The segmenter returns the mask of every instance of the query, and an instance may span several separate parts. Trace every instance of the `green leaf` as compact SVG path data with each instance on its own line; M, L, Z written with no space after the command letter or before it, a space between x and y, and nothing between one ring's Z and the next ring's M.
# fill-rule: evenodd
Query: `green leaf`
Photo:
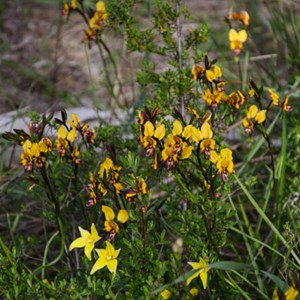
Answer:
M270 273L265 271L261 271L262 273L271 279L282 292L284 292L289 288L288 284L287 284L278 277Z
M244 263L239 263L231 261L220 261L222 262L218 262L210 264L209 263L209 267L212 269L216 269L229 271L234 270L244 270L249 268L249 265L243 264Z

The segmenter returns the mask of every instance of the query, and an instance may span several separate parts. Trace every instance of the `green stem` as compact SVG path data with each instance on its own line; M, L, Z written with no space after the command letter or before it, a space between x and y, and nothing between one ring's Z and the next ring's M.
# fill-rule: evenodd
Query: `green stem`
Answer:
M174 175L176 179L189 196L190 200L199 207L201 215L203 219L207 234L208 239L210 243L218 258L220 258L219 250L218 249L215 242L212 237L211 235L211 231L209 227L208 221L206 217L205 213L201 204L195 197L183 182L181 178L175 173Z
M61 244L59 253L57 257L48 264L44 264L47 262L43 260L43 264L33 272L37 272L41 269L49 268L50 267L57 263L61 258L63 256L65 243L65 239L63 230L63 226L60 214L60 208L58 200L56 197L49 179L48 175L44 166L41 171L42 177L44 181L46 187L48 199L54 204L56 217L58 228L60 234ZM51 238L47 244L48 246L50 242ZM44 276L44 272L43 271L42 276Z

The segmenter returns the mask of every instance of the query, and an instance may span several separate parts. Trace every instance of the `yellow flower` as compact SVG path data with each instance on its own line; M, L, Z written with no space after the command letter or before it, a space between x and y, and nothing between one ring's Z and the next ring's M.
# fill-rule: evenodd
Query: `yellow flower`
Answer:
M190 294L194 297L198 295L199 294L199 290L197 288L193 288L189 291L190 293Z
M214 66L214 70L213 71L211 70L206 70L205 75L206 75L206 79L210 82L214 81L216 78L220 78L222 76L222 72L219 66L215 65L217 66Z
M110 170L112 169L114 165L112 160L108 157L106 157L104 162L101 164L99 169L98 174L101 179L104 179L105 176L107 178L109 175Z
M231 51L232 49L236 55L239 55L241 50L243 47L243 43L245 43L247 39L247 32L244 30L242 30L238 32L234 29L230 29L229 34L229 38Z
M279 300L279 298L278 294L277 289L274 289L272 296L272 300Z
M52 149L52 144L49 138L43 138L39 143L33 142L33 143L29 140L27 140L23 143L22 148L23 148L23 152L21 155L21 163L24 167L25 172L27 172L31 171L34 163L39 171L43 166L46 160L45 153L46 153Z
M105 20L107 19L107 15L104 2L100 1L99 0L96 4L96 11L93 17L90 19L89 24L90 29L95 30L99 30L101 29L103 25Z
M201 66L197 64L196 64L194 65L193 65L191 73L192 73L192 76L194 80L200 79L199 78L199 76L204 73L204 68Z
M230 19L234 20L238 20L242 22L244 26L248 26L250 21L250 17L247 11L242 11L238 13L234 12L232 12L229 17Z
M223 179L226 180L227 180L228 174L229 172L230 174L234 173L234 167L232 153L231 149L225 148L221 150L220 155L215 152L217 151L211 151L210 154L210 161L215 164L216 164L217 169L219 174L222 174Z
M146 155L147 157L151 155L157 144L157 140L161 140L164 138L165 134L165 125L163 124L158 124L156 128L154 128L154 125L149 121L147 121L144 126L143 133L140 137L140 141L143 147L143 148L147 148L147 151Z
M256 120L258 124L260 124L264 122L266 118L266 112L268 111L264 110L260 110L262 111L259 111L255 117L255 121Z
M238 109L244 104L245 100L246 99L244 94L240 91L239 91L231 93L226 99L226 102L233 106L234 108Z
M117 265L118 263L117 258L119 254L121 249L115 250L115 249L112 244L108 241L106 241L106 249L96 249L96 251L99 257L93 266L90 275L94 274L94 273L100 269L104 268L106 265L110 272L115 274L117 269Z
M288 112L292 111L292 107L287 105L288 103L288 97L286 96L280 106L281 108Z
M84 252L88 259L91 260L91 253L94 248L95 243L101 239L99 236L95 226L94 223L91 226L91 233L88 231L84 229L79 226L79 230L81 235L82 236L73 241L69 247L69 251L71 251L75 248L80 248L85 247Z
M76 9L77 7L77 0L71 0L71 3L72 9Z
M203 100L205 100L207 104L212 106L215 107L220 103L223 99L224 92L222 91L216 90L218 89L213 89L213 91L212 93L210 89L206 89L204 92L203 97L202 95Z
M277 94L270 89L268 89L269 94L272 100L273 105L278 106L279 104L279 98L278 94Z
M68 16L70 9L69 5L65 0L64 2L63 8L62 12L63 16Z
M190 157L192 153L193 149L193 146L189 145L188 144L184 142L183 144L180 158L182 159L186 159Z
M173 127L172 132L173 136L178 135L180 135L183 129L182 126L181 122L179 120L175 120L173 123Z
M287 291L285 293L286 300L295 300L299 293L300 292L293 287L289 287Z
M52 151L52 143L50 139L48 138L42 138L39 143L39 145L40 151L46 153Z
M71 129L68 133L67 136L67 140L72 143L73 143L76 138L77 134L75 129Z
M103 205L102 206L102 210L105 216L105 224L104 222L105 231L110 232L112 232L112 236L115 234L119 232L119 227L114 221L115 216L114 212L110 207ZM117 220L122 223L123 223L127 222L128 218L129 218L128 213L126 210L122 209L118 212Z
M165 289L166 290L163 290L160 294L163 299L169 299L171 295L171 292L169 290Z
M97 12L101 12L104 13L105 11L105 5L103 1L98 1L96 4L96 10Z
M203 285L203 288L206 289L207 285L207 279L208 275L207 274L209 270L209 268L207 265L207 260L201 258L200 257L199 262L188 262L189 266L190 264L194 270L198 270L198 271L188 278L186 282L186 285L189 285L191 281L197 277L199 274Z
M70 120L67 122L71 127L75 129L79 127L80 125L80 120L76 114L71 114L71 120Z
M259 111L256 105L251 105L247 112L247 116L243 119L243 123L242 123L245 128L245 133L249 133L253 131L254 125L254 124L252 121L254 118L258 125L259 124L263 123L266 119L266 116L267 110L263 110Z

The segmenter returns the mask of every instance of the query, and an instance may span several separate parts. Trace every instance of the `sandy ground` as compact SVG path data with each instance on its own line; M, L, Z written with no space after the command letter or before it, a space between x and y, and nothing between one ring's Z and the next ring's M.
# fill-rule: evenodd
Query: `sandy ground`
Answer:
M109 107L113 101L107 93L102 62L96 45L89 50L83 43L83 31L86 27L79 15L73 14L69 20L61 15L61 7L56 5L42 4L42 1L7 1L1 20L0 27L0 113L27 107L39 111L52 110L68 106ZM120 102L126 102L130 105L136 103L139 93L135 81L135 72L140 69L142 59L141 55L127 53L124 42L110 34L106 40L116 59L118 70L118 76L123 86L122 91L118 82L113 82L113 89ZM193 23L201 17L208 22L211 29L216 30L225 25L223 21L233 3L236 9L248 9L258 14L254 17L265 16L264 7L272 5L273 1L239 1L225 0L206 1L198 0L188 0L184 2L195 17ZM188 26L194 24L184 24Z

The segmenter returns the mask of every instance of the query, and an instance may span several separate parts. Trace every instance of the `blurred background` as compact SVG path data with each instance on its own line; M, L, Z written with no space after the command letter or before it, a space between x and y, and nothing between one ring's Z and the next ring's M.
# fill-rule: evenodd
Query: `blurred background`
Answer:
M100 54L96 44L89 48L83 41L83 30L87 28L81 17L73 12L69 18L62 15L62 2L52 0L14 1L1 1L0 6L0 113L16 110L35 110L40 112L56 110L62 107L91 107L99 109L109 109L123 105L126 107L134 105L138 102L140 92L136 82L136 73L141 67L144 54L127 52L126 43L120 29L106 28L103 33L105 41L115 61L117 69L112 82L113 98L108 88L103 63L108 59L106 53ZM300 52L299 47L299 27L300 1L265 1L259 0L237 1L227 1L223 0L211 1L188 0L184 2L192 14L192 18L182 20L183 24L183 36L201 23L207 23L210 32L208 41L204 45L204 51L208 51L210 57L217 58L224 71L226 79L233 82L237 79L235 62L229 49L228 34L229 29L224 19L232 11L248 10L251 19L248 29L249 38L246 44L247 56L246 64L251 78L255 78L259 83L279 89L289 86L293 93L297 92L299 84ZM151 10L155 9L155 2L150 0L139 1L134 8L134 15L140 27L152 25L149 21ZM164 69L163 58L151 56L158 68Z

